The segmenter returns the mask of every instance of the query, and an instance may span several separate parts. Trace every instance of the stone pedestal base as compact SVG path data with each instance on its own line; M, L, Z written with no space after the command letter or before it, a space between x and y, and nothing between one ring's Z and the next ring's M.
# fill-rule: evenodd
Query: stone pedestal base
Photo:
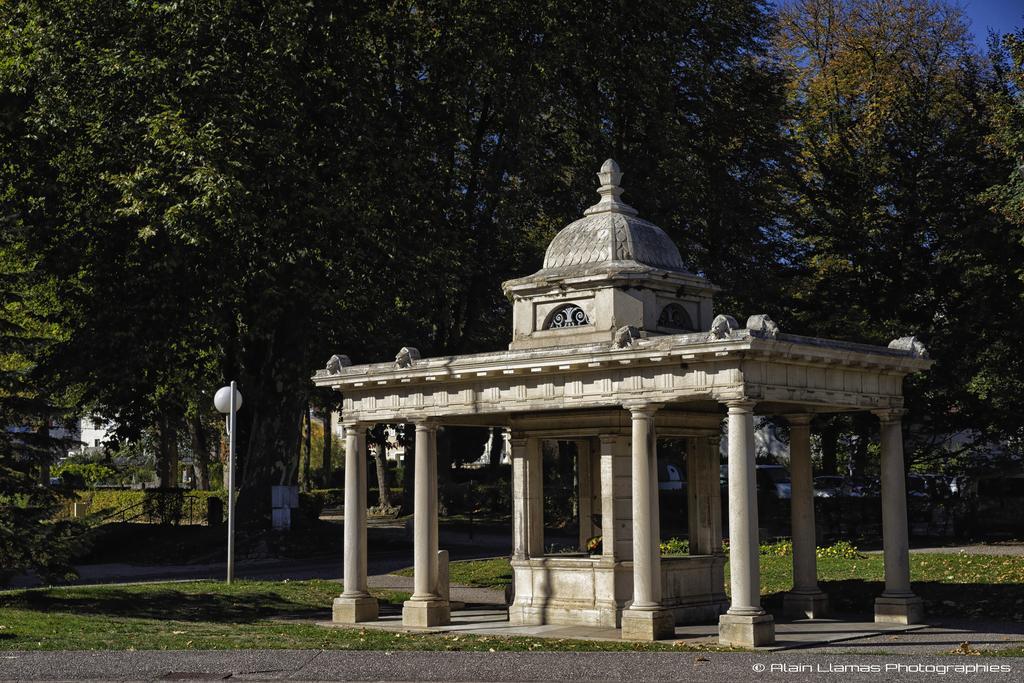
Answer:
M719 643L722 645L744 647L757 647L774 644L775 640L774 620L771 614L751 615L742 615L722 614L719 619Z
M797 619L818 619L826 617L828 612L828 598L822 591L815 592L789 592L784 595L784 613L787 617Z
M404 627L423 628L450 624L450 607L448 601L438 600L408 600L403 603L402 622Z
M670 610L666 609L642 610L627 609L622 612L621 621L621 637L625 640L638 640L653 641L673 637L675 624L674 616Z
M342 596L334 599L332 613L333 622L351 624L378 620L378 603L376 598L370 596L348 597Z
M915 624L922 622L924 617L923 601L918 596L892 597L882 595L875 600L875 623Z

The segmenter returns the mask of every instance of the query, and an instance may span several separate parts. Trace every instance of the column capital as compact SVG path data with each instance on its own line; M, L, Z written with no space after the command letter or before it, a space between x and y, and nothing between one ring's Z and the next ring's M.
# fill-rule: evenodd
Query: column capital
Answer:
M907 411L902 408L888 408L871 411L871 412L878 417L881 423L885 424L901 422L903 415L905 415Z
M791 427L796 426L809 426L814 417L814 414L794 414L794 415L785 415L787 421Z
M357 420L342 420L340 423L345 430L367 430L371 428L377 423L369 421Z
M438 427L437 422L429 419L421 420L414 422L415 431L418 432L424 431L429 432L437 431Z
M634 419L639 415L649 418L653 417L655 413L663 407L663 404L646 402L627 402L623 404L623 408L631 412Z
M730 414L745 413L752 412L757 403L755 400L748 398L741 398L722 401L727 407Z
M510 443L513 449L525 449L528 441L528 437L524 436L512 436L510 439Z

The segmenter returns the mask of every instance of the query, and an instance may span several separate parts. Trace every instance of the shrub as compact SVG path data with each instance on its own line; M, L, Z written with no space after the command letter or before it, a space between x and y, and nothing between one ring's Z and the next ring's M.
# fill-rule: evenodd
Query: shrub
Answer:
M318 491L314 490L309 492L300 492L298 498L299 508L299 512L302 517L309 521L313 521L318 520L323 509L326 496L323 494L323 490Z
M177 524L183 521L190 523L201 523L208 519L210 498L218 498L226 505L226 492L177 489L156 489L136 490L102 489L94 491L80 491L76 492L80 500L89 503L89 511L100 519L117 511L127 511L126 518L137 516L147 521L168 524Z
M370 507L367 512L369 517L388 518L396 517L400 513L400 508L394 505L384 506L379 505Z
M817 557L822 558L861 559L866 556L860 553L858 548L847 541L843 540L835 542L832 546L824 547L818 547L816 550Z
M858 548L847 541L839 541L831 546L825 547L816 547L816 557L823 558L859 559L866 557L859 552ZM792 539L783 539L773 543L760 545L760 555L765 556L787 557L793 554ZM728 543L723 541L723 548L728 554Z
M344 505L344 488L325 488L323 489L312 489L306 495L314 496L320 501L321 507L340 507Z
M142 490L103 489L95 491L78 491L77 493L80 499L89 503L89 513L123 510L132 506L141 505L146 492Z
M92 462L85 463L69 461L55 467L51 467L50 471L51 477L59 477L68 487L84 487L93 488L99 484L112 482L116 477L117 473L111 468L101 464Z
M689 544L688 540L676 538L672 538L660 543L660 551L662 555L677 555L689 553Z
M792 541L788 539L784 539L771 544L764 544L760 545L760 555L769 556L774 556L783 557L792 555Z

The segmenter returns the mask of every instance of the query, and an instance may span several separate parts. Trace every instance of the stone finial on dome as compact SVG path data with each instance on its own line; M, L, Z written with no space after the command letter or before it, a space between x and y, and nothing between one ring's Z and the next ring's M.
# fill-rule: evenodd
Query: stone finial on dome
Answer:
M613 159L609 158L602 165L597 175L602 186L610 185L613 186L619 186L623 174L617 162Z
M602 165L597 175L601 184L597 191L602 200L584 211L584 215L592 215L598 213L611 212L635 216L637 212L634 208L621 201L620 197L624 190L619 184L623 175L619 166L614 160L609 158Z

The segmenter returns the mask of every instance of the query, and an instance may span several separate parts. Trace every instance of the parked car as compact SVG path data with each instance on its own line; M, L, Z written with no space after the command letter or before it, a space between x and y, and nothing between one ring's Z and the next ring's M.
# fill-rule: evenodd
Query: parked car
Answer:
M879 480L865 477L851 477L845 481L843 489L843 495L847 497L854 497L858 498L865 497L876 497L880 495L880 485Z
M929 498L928 489L928 484L925 478L918 474L910 474L907 478L907 495L909 499L916 499L923 500Z
M842 496L845 482L844 477L833 475L824 475L815 478L813 486L815 497L830 498L836 498Z
M950 498L953 494L952 477L936 474L927 474L921 475L925 481L925 489L930 498L934 500L941 501Z

